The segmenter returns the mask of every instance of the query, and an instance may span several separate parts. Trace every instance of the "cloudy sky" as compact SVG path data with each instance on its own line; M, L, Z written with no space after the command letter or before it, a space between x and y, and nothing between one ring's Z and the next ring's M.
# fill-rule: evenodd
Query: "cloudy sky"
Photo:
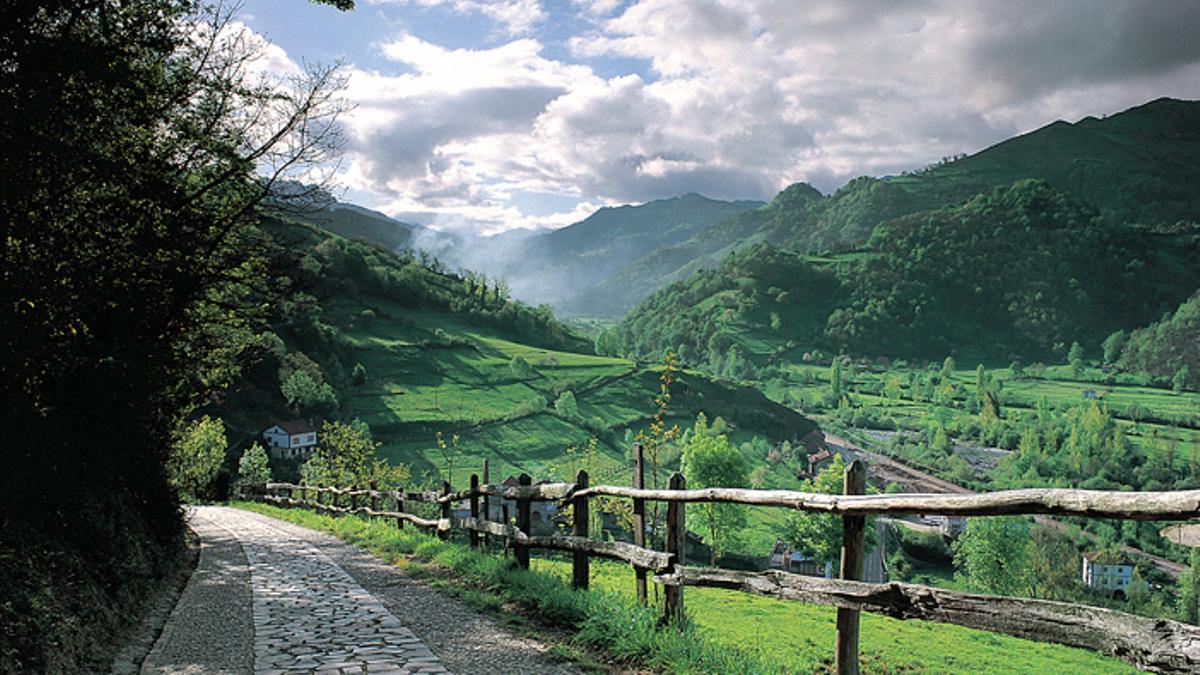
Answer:
M1200 99L1200 3L1193 0L942 0L822 2L787 0L361 0L351 13L296 0L245 0L241 20L279 47L275 56L298 62L344 62L349 76L346 96L356 107L345 119L348 144L341 180L347 199L423 225L488 233L519 227L557 227L579 220L599 207L698 192L716 198L767 199L790 182L805 181L828 193L856 175L888 175L961 152L970 152L1052 121L1113 113L1161 96Z

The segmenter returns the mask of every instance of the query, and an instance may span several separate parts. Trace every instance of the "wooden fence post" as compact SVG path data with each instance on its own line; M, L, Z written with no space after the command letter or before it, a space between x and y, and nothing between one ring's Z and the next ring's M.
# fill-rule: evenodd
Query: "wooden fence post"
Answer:
M359 506L359 496L356 494L349 495L349 499L350 497L349 506L351 512L355 511ZM356 492L355 488L352 486L348 489L352 492Z
M476 474L471 474L469 483L471 494L469 502L470 506L470 516L478 522L480 502L478 493L479 485L479 476ZM471 548L479 548L480 540L479 532L475 530L470 530L469 539Z
M481 479L483 485L490 485L489 462L487 458L483 458ZM490 520L491 513L490 508L490 498L485 494L482 498L482 511L484 520ZM490 550L490 535L484 533L482 539L483 547L485 551Z
M588 498L583 496L573 498L573 534L578 537L589 537L589 511ZM589 559L587 551L573 551L573 589L587 589L589 585ZM577 474L575 482L577 489L584 489L588 487L589 476L586 470L580 470Z
M860 617L858 610L839 608L837 612L836 657L835 666L837 675L859 675L859 656L858 652ZM865 516L842 516L843 528L840 568L840 578L844 580L862 580L865 551ZM865 495L866 479L866 469L864 463L857 459L845 468L843 495Z
M686 566L686 528L684 502L673 501L668 503L666 515L666 526L665 549L667 553L672 555L672 566ZM683 585L667 585L664 590L664 623L682 625L684 618ZM668 490L686 490L686 479L679 473L674 473L669 477Z
M517 499L517 528L526 535L531 534L531 503L529 499ZM515 543L514 548L514 555L519 569L529 569L529 547L521 543ZM532 479L528 474L522 473L518 478L519 485L523 487L532 485Z
M632 502L633 514L632 518L633 534L633 543L640 547L645 547L645 500L634 498ZM632 488L637 489L644 489L644 446L640 443L634 443L632 447ZM635 568L637 597L640 604L646 605L648 601L647 578L647 571L642 568Z
M449 520L452 514L452 506L450 501L446 501L440 504L440 519ZM437 532L438 539L447 540L449 537L449 530L442 530L439 525ZM447 481L443 481L442 488L442 496L449 495L451 491L451 484Z
M503 524L507 527L511 524L509 508L508 504L501 504L501 507ZM506 559L509 555L509 549L511 548L510 539L506 534L504 542L504 556Z
M379 500L377 494L377 481L373 480L369 482L369 489L371 490L370 503L370 507L371 511L378 512L379 510ZM374 515L368 517L373 519Z
M403 497L404 493L402 488L395 491L396 509L397 513L405 513L404 499ZM396 517L396 524L398 529L404 529L405 522L404 518Z

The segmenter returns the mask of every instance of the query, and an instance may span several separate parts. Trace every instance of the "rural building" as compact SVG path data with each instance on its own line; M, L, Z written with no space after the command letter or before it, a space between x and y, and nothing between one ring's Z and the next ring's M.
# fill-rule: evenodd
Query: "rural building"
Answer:
M267 444L269 453L272 457L281 458L298 458L305 459L311 455L317 444L317 435L315 427L309 420L293 420L275 424L264 431L261 435Z
M784 541L778 539L768 559L768 567L802 575L832 578L832 566L829 562L822 566L819 562L794 550Z
M923 519L930 524L937 526L942 536L948 539L954 539L965 530L966 522L965 518L954 516L939 515L934 515L924 516Z
M1085 553L1082 557L1082 581L1088 588L1111 591L1124 591L1128 585L1133 571L1133 565L1126 557L1109 553Z
M531 503L531 528L532 534L553 534L555 529L555 520L558 515L557 503L550 501L536 501ZM507 507L509 522L515 522L517 515L516 501L507 499L498 499L494 497L489 499L489 511L486 515L488 520L495 522L505 522L504 514ZM499 484L505 487L519 487L517 478L509 476ZM543 480L533 484L540 485L549 483L549 481Z
M814 476L822 469L830 463L834 455L829 449L822 449L815 453L807 456L807 476Z

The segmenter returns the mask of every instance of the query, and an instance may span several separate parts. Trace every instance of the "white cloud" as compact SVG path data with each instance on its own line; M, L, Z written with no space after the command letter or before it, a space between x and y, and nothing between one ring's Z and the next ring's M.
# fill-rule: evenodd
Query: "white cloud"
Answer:
M788 183L804 179L828 191L857 175L895 173L955 153L971 151L1057 119L1113 112L1162 95L1193 97L1200 91L1200 44L1191 32L1200 22L1200 2L1094 2L1087 0L989 2L940 0L798 3L794 0L642 0L626 6L614 0L572 0L588 32L562 38L575 62L547 56L542 38L520 37L489 48L449 49L406 33L376 47L396 66L352 70L348 96L359 105L346 122L351 144L346 180L355 188L374 191L389 213L424 213L438 225L490 230L556 225L583 212L577 208L534 219L513 205L514 196L537 192L574 196L581 205L641 201L695 191L722 198L767 198ZM519 36L548 21L541 3L409 0L418 4L486 14ZM602 77L592 60L604 58L609 73L616 58L647 64L639 71Z
M522 35L530 33L540 24L546 20L547 15L539 0L367 0L372 4L390 4L413 5L428 7L444 7L463 14L481 14L504 26L510 35Z

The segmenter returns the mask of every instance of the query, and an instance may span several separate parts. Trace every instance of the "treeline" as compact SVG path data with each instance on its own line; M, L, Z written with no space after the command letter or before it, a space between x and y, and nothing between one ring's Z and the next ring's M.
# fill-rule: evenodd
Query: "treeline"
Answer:
M155 577L170 569L183 547L179 487L166 467L188 416L236 379L277 295L268 282L256 207L288 172L326 163L336 147L335 71L314 67L287 82L261 80L250 71L254 41L239 39L231 16L219 8L175 0L82 3L53 1L7 4L0 27L0 182L0 422L5 434L0 489L0 672L76 672L108 670L114 631L131 616Z
M1119 367L1128 371L1145 373L1178 390L1185 388L1200 389L1200 290L1173 313L1148 326L1135 330L1127 336L1123 333L1115 333L1106 344L1121 348L1116 363Z
M746 360L747 354L736 355L750 340L773 345L765 360L796 348L913 358L940 358L946 354L971 353L993 361L1062 359L1074 341L1095 353L1112 332L1149 324L1200 286L1200 244L1194 234L1152 235L1141 229L1104 224L1095 210L1038 181L1026 180L978 196L959 206L889 220L876 227L865 251L831 259L809 258L760 244L728 256L717 269L701 271L650 296L597 344L604 351L645 357L673 348L688 362L728 375L730 361ZM764 365L761 348L756 365Z

